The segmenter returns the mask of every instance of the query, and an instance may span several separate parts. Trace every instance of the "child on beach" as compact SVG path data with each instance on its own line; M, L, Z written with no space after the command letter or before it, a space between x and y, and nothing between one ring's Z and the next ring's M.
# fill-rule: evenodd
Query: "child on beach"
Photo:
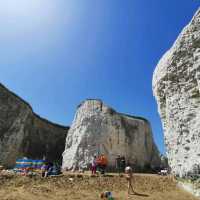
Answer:
M131 167L129 166L125 168L125 172L127 181L128 181L128 195L131 194L136 194L136 193L133 188L132 182L133 176L133 171Z

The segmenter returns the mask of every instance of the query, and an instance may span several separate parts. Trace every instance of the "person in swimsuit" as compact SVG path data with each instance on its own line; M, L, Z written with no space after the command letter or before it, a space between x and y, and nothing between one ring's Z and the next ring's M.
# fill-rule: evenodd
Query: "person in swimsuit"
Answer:
M133 171L131 167L129 166L128 165L125 169L126 178L128 182L128 195L131 194L136 194L136 193L133 188L132 182L133 176Z

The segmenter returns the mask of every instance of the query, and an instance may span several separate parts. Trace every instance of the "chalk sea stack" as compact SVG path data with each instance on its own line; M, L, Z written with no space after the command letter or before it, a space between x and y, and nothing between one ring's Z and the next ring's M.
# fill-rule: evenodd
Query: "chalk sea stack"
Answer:
M13 167L17 158L23 157L27 157L35 159L40 159L46 156L47 160L52 161L56 161L61 162L62 158L62 154L65 144L65 140L67 133L68 127L61 126L50 122L42 118L35 114L29 104L0 84L0 165L3 165L7 167Z
M142 169L146 167L155 168L160 166L161 160L156 146L153 140L150 123L146 119L119 113L106 105L100 100L90 99L83 102L79 105L73 122L71 128L59 125L42 118L33 112L31 106L19 97L0 84L0 165L7 167L13 167L17 158L26 157L34 159L41 159L44 155L48 161L57 161L61 163L63 153L63 169L69 169L74 166L87 168L93 156L103 153L108 157L110 167L115 166L115 159L118 154L125 156L127 161L131 164Z
M190 172L194 172L195 168L200 164L200 8L196 13L191 21L183 30L171 48L162 58L159 62L155 70L153 78L153 91L157 101L160 115L162 120L167 150L168 162L172 169L172 172L178 175L183 176Z
M150 166L153 168L160 166L160 160L159 153L153 139L150 123L146 119L118 113L113 109L104 104L101 100L89 99L80 104L78 108L73 122L67 135L65 150L63 154L63 169L70 169L74 167L79 167L83 168L88 167L88 165L91 161L94 155L102 154L102 153L106 155L109 161L109 167L113 167L115 164L115 159L118 154L125 156L129 163L139 167Z

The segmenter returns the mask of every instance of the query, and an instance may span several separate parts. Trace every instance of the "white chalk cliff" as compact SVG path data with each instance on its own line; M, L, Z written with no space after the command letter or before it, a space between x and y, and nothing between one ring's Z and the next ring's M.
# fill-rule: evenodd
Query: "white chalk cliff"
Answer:
M156 146L153 141L151 128L149 122L142 118L130 116L118 113L104 104L99 100L86 100L79 106L75 116L75 118L69 131L66 140L66 146L63 155L63 169L69 169L75 166L78 167L87 167L91 161L93 156L103 153L108 157L110 167L115 166L115 159L118 154L124 155L129 163L134 164L140 167L144 167L146 165L153 167L158 167L160 164L160 160L159 153Z
M168 159L169 164L172 168L172 172L181 176L193 171L196 166L200 164L200 8L196 13L191 22L185 27L172 47L162 58L159 62L155 70L153 77L153 91L157 101L160 115L162 120Z

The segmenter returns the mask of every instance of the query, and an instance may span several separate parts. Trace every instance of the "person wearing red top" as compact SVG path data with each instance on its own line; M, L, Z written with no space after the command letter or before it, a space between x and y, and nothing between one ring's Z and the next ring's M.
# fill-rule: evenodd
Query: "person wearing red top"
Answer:
M101 174L105 174L105 170L108 164L108 162L107 157L103 154L102 154L97 158L96 163L97 161L97 165L100 170Z

